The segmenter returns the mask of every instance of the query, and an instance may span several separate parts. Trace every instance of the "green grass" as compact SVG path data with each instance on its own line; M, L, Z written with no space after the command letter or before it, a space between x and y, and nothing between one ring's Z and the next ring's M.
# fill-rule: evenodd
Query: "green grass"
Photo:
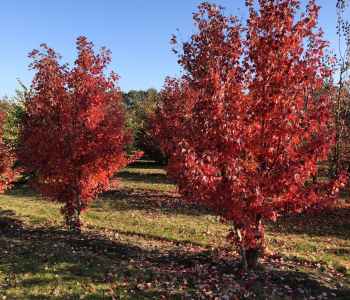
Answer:
M0 196L0 299L71 299L198 299L225 299L224 297L243 299L303 299L305 295L315 297L326 293L329 299L346 299L349 292L350 243L348 234L350 210L347 204L332 213L317 214L288 215L280 217L276 223L270 222L265 223L266 235L267 257L261 260L261 268L257 271L241 272L239 258L225 238L231 228L231 224L222 224L207 207L193 203L184 203L176 192L176 188L167 177L162 167L148 161L138 161L125 169L116 176L121 179L117 187L112 184L110 189L90 204L90 210L83 215L84 227L82 235L68 241L68 229L62 227L62 217L60 213L60 204L48 202L27 186L17 185Z

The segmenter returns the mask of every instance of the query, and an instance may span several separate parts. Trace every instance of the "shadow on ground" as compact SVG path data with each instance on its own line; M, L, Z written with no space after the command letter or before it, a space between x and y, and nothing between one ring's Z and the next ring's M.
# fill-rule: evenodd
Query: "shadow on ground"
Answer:
M325 293L331 299L331 293L335 294L337 299L348 299L349 291L349 280L335 277L328 280L316 270L305 268L280 270L279 265L272 262L264 262L257 272L241 272L239 258L232 253L225 251L211 251L189 245L178 247L160 240L143 239L136 235L122 235L110 230L100 231L88 230L71 240L67 240L67 231L56 227L25 227L14 215L13 211L0 211L0 272L0 294L9 296L7 299L64 299L69 295L71 299L90 299L110 299L124 294L126 299L144 299L161 298L161 295L166 295L167 299L181 299L185 293L178 291L186 286L186 292L190 293L190 297L196 297L195 290L206 299L210 298L207 293L221 293L234 291L240 299L281 299L285 296L289 296L293 299L302 299L306 296L316 297ZM159 282L158 290L142 289L146 282L155 287ZM176 287L173 294L167 292L171 286ZM25 294L16 296L15 291L21 291ZM255 296L250 295L243 297L250 290ZM52 296L55 291L61 291L56 297ZM96 291L86 288L97 287Z
M328 237L337 237L349 240L350 236L348 229L350 226L350 207L345 207L341 208L337 208L331 211L324 211L320 213L313 211L306 212L299 214L285 214L278 218L276 222L267 222L268 227L272 228L276 233L283 233L306 234L313 237L315 236Z
M180 195L172 193L165 193L133 189L110 189L100 195L99 199L103 199L103 198L116 200L112 209L123 211L132 209L143 210L151 210L158 209L164 213L169 213L173 215L183 214L186 215L201 215L214 214L207 205L195 202L197 201L187 202L182 200Z
M4 191L4 195L9 195L17 197L29 198L36 198L34 199L39 200L41 199L46 201L44 198L40 197L34 188L31 187L25 183L13 183L13 187L10 189Z
M172 184L172 181L164 174L145 174L139 173L119 172L116 177L124 180L143 183L148 184Z

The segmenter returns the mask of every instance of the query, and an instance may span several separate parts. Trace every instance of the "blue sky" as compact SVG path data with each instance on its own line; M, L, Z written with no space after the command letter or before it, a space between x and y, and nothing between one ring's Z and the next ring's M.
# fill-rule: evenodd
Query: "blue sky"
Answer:
M177 63L177 57L171 50L170 40L173 34L177 35L176 29L180 30L183 39L186 40L194 31L192 13L198 11L197 7L203 1L187 0L154 0L150 1L142 0L131 0L125 1L109 0L0 0L0 99L6 94L10 97L15 95L14 90L20 87L16 79L17 77L28 87L34 75L34 71L28 71L28 66L31 61L28 57L28 53L35 49L39 49L39 44L45 43L63 56L62 63L67 62L73 64L77 54L76 43L77 36L86 36L88 40L94 42L96 53L101 46L105 46L112 51L112 60L107 72L112 70L121 76L119 83L121 90L128 91L132 89L143 90L153 87L159 90L163 87L165 76L179 76L181 68ZM319 24L325 33L325 39L330 40L332 48L338 49L337 38L335 28L337 21L335 9L336 0L319 0L315 2L322 7L319 18ZM239 15L238 9L247 16L247 9L244 5L244 0L221 0L212 2L225 7L227 14ZM307 1L301 0L301 10L304 11ZM349 7L346 12L350 15Z

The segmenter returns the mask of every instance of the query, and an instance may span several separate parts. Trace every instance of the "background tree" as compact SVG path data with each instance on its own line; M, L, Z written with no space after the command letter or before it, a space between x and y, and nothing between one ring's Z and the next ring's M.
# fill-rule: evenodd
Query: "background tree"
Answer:
M152 115L154 117L157 98L160 96L156 89L151 88L146 91L138 91L132 90L127 93L122 93L122 96L126 104L126 110L125 117L127 125L127 128L131 129L133 133L133 142L129 145L134 149L140 149L150 158L156 161L156 163L165 164L167 163L167 159L162 152L152 136L148 126L150 126L149 121Z
M242 256L243 269L247 268L247 260L257 267L259 253L263 248L263 220L275 220L281 212L301 212L310 208L323 209L332 206L337 198L337 189L342 184L334 179L322 184L307 185L304 181L317 171L316 162L327 157L332 139L327 130L328 110L328 93L321 93L325 78L330 75L322 60L324 52L328 45L322 38L322 30L315 31L319 8L313 0L308 3L306 11L299 20L295 20L296 11L299 7L298 2L290 0L274 1L260 1L259 12L251 8L246 27L241 26L234 16L227 18L221 13L224 8L204 2L199 7L199 12L193 15L199 31L173 51L179 54L179 63L185 68L185 75L180 79L166 79L161 106L157 110L153 132L161 146L169 156L169 164L165 169L178 185L182 196L208 204L225 221L233 222L235 230L227 237L233 239ZM318 101L310 101L315 91L319 92ZM173 36L172 43L177 44L176 36Z
M16 95L11 100L7 99L2 101L2 106L5 113L5 117L3 125L4 132L3 135L3 142L9 151L12 157L13 161L13 169L16 169L20 174L17 179L21 181L35 180L37 176L36 172L34 171L29 174L23 171L23 167L18 158L18 149L20 144L19 133L22 120L26 112L27 105L34 96L34 92L31 86L28 90L28 88L18 79L17 79L23 90L15 90Z
M19 171L14 168L14 164L15 158L14 154L8 149L7 145L3 142L4 130L4 124L6 121L6 112L4 109L4 107L8 106L7 97L5 96L1 102L0 115L0 193L3 193L4 191L12 186L12 181L16 179L19 175Z
M344 0L337 0L336 6L338 18L338 22L336 27L338 38L338 48L333 57L329 57L331 67L335 67L339 74L339 80L334 84L333 77L337 75L334 71L332 79L330 82L331 86L329 89L330 96L335 105L332 111L332 122L329 127L336 133L335 140L329 160L329 175L334 176L343 170L350 172L350 97L350 27L349 20L344 20L343 16L349 5L349 2Z
M12 99L7 101L6 108L6 119L4 123L4 131L3 140L5 144L11 151L15 151L19 144L19 137L20 125L26 111L26 106L29 101L34 97L34 92L31 86L28 90L28 88L18 79L17 79L19 83L23 90L15 90L16 95Z
M27 106L27 110L21 126L20 137L20 158L27 171L37 171L39 179L33 184L41 194L64 204L60 211L66 216L71 232L75 227L80 228L81 224L81 213L87 210L88 202L100 192L108 187L109 180L115 172L121 169L129 162L143 154L139 152L130 160L126 158L123 149L131 140L131 133L124 129L123 104L115 84L119 77L111 71L110 77L106 78L103 72L110 60L110 51L102 47L100 54L96 55L91 47L95 46L91 42L87 42L85 37L79 37L77 41L78 57L72 70L69 69L67 64L60 65L58 61L61 57L52 49L42 44L42 52L35 50L29 54L35 61L29 66L37 71L33 81L34 97Z

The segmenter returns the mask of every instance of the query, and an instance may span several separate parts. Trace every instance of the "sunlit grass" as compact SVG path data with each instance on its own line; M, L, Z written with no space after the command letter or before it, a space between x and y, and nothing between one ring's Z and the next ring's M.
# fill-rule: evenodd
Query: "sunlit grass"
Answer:
M121 179L118 187L112 185L109 190L89 204L89 209L83 216L85 238L75 240L72 245L68 240L68 228L62 228L63 220L60 210L61 204L47 201L25 186L17 186L0 196L0 230L4 233L0 239L0 296L6 295L7 299L32 299L66 298L67 294L73 299L83 298L88 299L119 297L126 299L160 298L168 292L165 286L157 287L154 280L169 281L167 274L159 271L153 271L145 261L147 255L177 251L179 245L201 246L209 252L218 249L233 250L225 235L233 228L230 224L222 224L216 216L206 207L193 203L184 203L176 192L176 188L167 177L162 167L145 161L140 165L132 165L115 176ZM344 202L344 207L330 214L317 215L313 213L281 216L276 222L266 222L265 227L266 254L272 255L296 262L303 274L309 274L311 269L303 268L304 262L312 264L317 272L337 270L349 276L350 244L348 236L349 220L344 217L348 213L349 209ZM176 290L171 295L171 299L182 299L185 293L194 293L194 288L183 289L180 282L175 282ZM17 235L11 239L6 233L15 232L17 227L27 231L25 242ZM153 283L147 288L147 293L135 289L136 284L149 281ZM185 253L183 258L171 258L180 264L193 263L187 261ZM37 230L32 239L27 239L33 229ZM145 271L140 279L140 267ZM103 241L98 234L105 234ZM262 299L269 298L265 293ZM57 297L53 294L59 290ZM160 258L155 260L162 262Z

